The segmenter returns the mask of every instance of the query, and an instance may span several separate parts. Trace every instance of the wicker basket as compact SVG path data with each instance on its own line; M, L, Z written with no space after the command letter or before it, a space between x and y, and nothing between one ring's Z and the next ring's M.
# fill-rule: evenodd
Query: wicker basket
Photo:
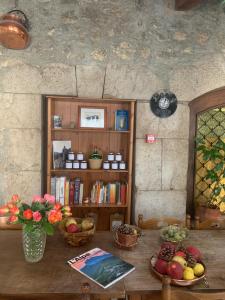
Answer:
M59 225L59 229L63 235L68 244L72 245L73 246L81 246L85 244L91 240L93 238L95 230L95 224L92 229L75 233L68 233L66 230L65 226L67 219L64 219ZM81 224L82 220L81 218L75 218L78 224ZM92 218L93 223L94 225L94 221ZM86 217L85 219L87 219Z
M138 236L137 234L133 235L123 234L119 232L116 232L118 242L122 245L126 247L132 246L136 244L138 240Z

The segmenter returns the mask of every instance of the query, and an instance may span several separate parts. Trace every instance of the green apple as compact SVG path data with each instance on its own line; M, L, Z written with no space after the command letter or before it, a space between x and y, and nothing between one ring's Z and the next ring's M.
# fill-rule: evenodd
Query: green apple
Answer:
M179 263L183 268L187 267L187 262L183 257L179 256L174 256L172 259L172 261L175 261Z

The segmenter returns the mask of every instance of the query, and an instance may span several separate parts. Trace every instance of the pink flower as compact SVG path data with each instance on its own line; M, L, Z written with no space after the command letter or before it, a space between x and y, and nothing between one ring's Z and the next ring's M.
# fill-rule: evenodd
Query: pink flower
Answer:
M35 211L34 213L33 211L33 219L35 222L39 222L42 218L42 216L40 212L39 211Z
M18 221L18 217L15 215L11 215L8 220L9 223L14 223Z
M58 210L60 210L62 206L59 202L56 202L53 208L53 209Z
M11 202L15 203L19 202L19 198L18 194L14 194L11 199Z
M55 202L55 196L49 194L45 194L44 197L45 200L51 204L54 204Z
M33 198L33 202L38 202L42 203L46 201L39 195L34 195Z

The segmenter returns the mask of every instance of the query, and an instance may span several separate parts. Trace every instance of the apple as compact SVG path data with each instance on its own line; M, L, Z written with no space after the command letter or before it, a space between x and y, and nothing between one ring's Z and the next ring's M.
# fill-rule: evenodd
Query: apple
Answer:
M67 227L71 224L77 224L76 220L72 217L70 217L66 220L65 227Z
M157 260L154 267L155 267L156 270L161 274L167 274L167 267L168 263L165 261L161 259L157 259Z
M173 261L171 262L169 262L167 268L167 273L171 278L180 280L181 278L182 280L183 274L183 268L180 264L180 263Z
M75 233L80 232L80 229L78 225L73 223L71 224L70 225L66 227L67 232L70 233Z
M194 256L194 258L198 261L200 261L202 259L202 255L199 249L193 246L188 246L186 249L187 252Z

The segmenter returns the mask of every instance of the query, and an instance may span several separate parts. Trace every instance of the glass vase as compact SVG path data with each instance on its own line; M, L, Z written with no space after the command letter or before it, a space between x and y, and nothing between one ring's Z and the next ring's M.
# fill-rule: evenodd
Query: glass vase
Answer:
M44 253L46 241L46 233L42 228L40 225L34 225L31 231L27 232L23 226L23 247L25 259L28 262L32 263L40 261L42 258Z

